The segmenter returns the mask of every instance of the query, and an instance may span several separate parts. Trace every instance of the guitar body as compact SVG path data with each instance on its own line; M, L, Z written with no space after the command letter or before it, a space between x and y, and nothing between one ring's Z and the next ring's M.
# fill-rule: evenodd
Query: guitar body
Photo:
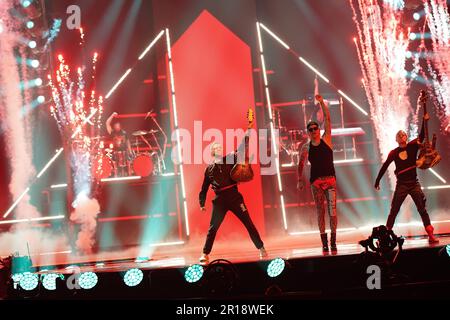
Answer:
M247 182L252 180L254 176L254 174L252 168L250 164L235 164L230 173L230 175L233 180L237 182Z
M436 136L434 133L433 137L432 142L429 141L428 130L428 120L425 120L424 127L425 133L424 142L420 144L419 150L420 149L418 158L416 161L416 167L423 170L428 169L433 167L439 163L441 159L441 157L436 149ZM422 89L419 99L419 103L423 106L425 115L427 113L426 104L426 93Z
M440 154L428 143L426 146L424 142L421 147L418 159L417 158L416 165L417 167L424 170L427 169L431 168L438 164L440 162L441 158Z
M249 156L248 137L245 137L245 162L242 164L236 163L233 167L230 173L231 179L239 183L251 181L255 175L249 162ZM248 129L252 127L254 121L254 117L253 110L249 109L247 113L247 119L249 124Z

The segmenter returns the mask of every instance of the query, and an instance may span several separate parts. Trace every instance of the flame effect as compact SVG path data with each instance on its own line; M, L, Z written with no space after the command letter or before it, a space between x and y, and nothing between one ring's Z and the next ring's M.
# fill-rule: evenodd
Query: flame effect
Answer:
M93 170L100 170L101 164L93 168L94 160L100 158L103 146L99 140L92 138L100 136L103 110L103 96L97 96L95 90L91 90L90 94L86 95L86 84L84 78L84 67L77 68L76 74L71 73L71 68L66 64L63 55L58 55L59 65L54 77L49 76L49 82L51 87L54 104L50 109L51 114L55 119L66 146L66 152L70 153L70 164L73 177L73 185L68 188L73 188L75 195L75 201L71 204L74 209L71 213L70 220L81 225L76 244L79 251L86 254L91 253L95 241L96 219L100 209L98 202L95 198L99 182L93 174ZM95 67L98 55L94 54L92 65L93 74L92 81L95 77Z
M441 126L441 130L445 133L450 134L450 18L446 1L444 0L425 0L424 3L426 19L430 30L432 44L433 54L426 54L423 56L427 57L427 68L431 77L431 81L435 95L435 105L437 109L437 114L440 120ZM427 51L425 46L423 32L422 35L421 52Z
M370 107L371 115L383 160L387 158L389 151L396 147L395 135L400 128L409 132L411 136L417 134L417 125L409 127L409 123L417 123L417 118L409 101L407 93L411 83L406 77L405 65L409 43L408 33L403 30L400 24L402 12L388 4L381 6L374 0L357 0L358 12L350 0L350 4L353 12L353 19L357 27L358 37L354 39L363 76L362 80ZM391 168L389 174L392 184L396 180Z

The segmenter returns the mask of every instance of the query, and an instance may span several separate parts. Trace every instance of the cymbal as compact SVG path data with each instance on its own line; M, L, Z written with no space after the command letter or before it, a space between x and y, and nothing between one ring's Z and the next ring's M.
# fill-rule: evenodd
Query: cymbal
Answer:
M134 136L141 136L145 135L152 134L159 132L159 130L151 130L147 131L143 130L138 130L140 131L136 131L131 134Z
M150 132L143 130L138 130L140 131L136 131L131 134L134 136L139 136L146 135Z

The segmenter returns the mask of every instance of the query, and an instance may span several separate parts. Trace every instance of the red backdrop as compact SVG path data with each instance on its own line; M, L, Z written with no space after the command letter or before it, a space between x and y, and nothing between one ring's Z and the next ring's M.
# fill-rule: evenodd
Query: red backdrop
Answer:
M254 92L252 75L251 48L205 9L178 40L173 45L172 49L179 127L189 129L193 138L194 126L194 121L202 121L203 132L209 128L216 128L220 130L225 138L225 129L246 128L246 112L249 107L254 106ZM207 163L202 164L188 164L184 166L191 235L194 239L199 236L203 238L206 234L211 215L211 200L215 194L210 188L206 204L207 212L203 213L199 210L198 197ZM258 230L264 235L264 221L260 167L254 166L255 176L254 180L239 186L240 191L244 196L249 211ZM232 238L248 238L247 232L234 215L230 211L218 233L217 239ZM203 142L202 149L207 148L210 142ZM191 149L192 159L194 154L194 147L192 143Z

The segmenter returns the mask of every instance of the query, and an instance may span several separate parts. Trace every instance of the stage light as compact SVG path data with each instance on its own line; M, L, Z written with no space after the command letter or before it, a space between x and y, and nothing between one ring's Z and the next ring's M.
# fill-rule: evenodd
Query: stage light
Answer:
M185 272L184 276L186 281L190 283L194 283L198 281L203 277L204 271L203 267L200 265L197 264L190 266Z
M127 271L124 275L123 279L125 284L130 287L133 287L138 285L142 282L143 278L144 275L142 270L135 268Z
M81 288L86 290L94 288L98 282L98 277L95 273L91 272L85 272L81 274L78 280L78 283Z
M31 1L29 0L26 0L22 1L22 6L25 8L29 7L31 5Z
M43 82L41 78L38 78L34 80L34 85L37 86L41 86Z
M407 51L406 54L406 58L412 58L412 52L411 51Z
M34 68L38 68L40 64L38 60L34 59L36 60L32 60L31 62L31 66Z
M35 289L38 285L39 281L38 275L30 272L25 272L19 282L20 287L25 290L27 291L31 291Z
M37 101L38 103L42 104L46 101L45 97L41 95L42 96L38 96Z
M37 44L36 41L32 40L33 41L29 41L28 44L29 48L33 49L36 48Z
M420 13L416 12L413 14L413 19L417 21L420 20L421 16Z
M23 277L25 275L22 273L16 273L11 275L11 279L12 279L14 283L19 283Z
M417 34L415 33L410 33L409 36L410 41L411 40L415 40L417 38Z
M30 29L34 28L35 24L33 21L29 21L26 23L26 27L29 29Z
M284 260L280 258L276 258L270 262L267 268L267 272L268 276L273 278L278 276L284 271L285 267L285 262Z
M42 283L43 287L47 290L53 291L56 290L56 280L59 278L64 279L64 277L62 274L50 273L48 274L44 274L41 278Z

